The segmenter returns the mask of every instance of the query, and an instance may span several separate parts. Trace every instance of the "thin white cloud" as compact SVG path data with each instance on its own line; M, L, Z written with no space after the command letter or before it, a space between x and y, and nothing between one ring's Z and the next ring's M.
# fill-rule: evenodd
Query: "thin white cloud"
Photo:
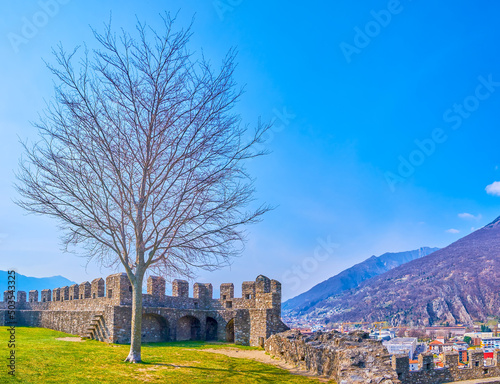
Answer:
M459 216L458 217L462 219L469 220L479 220L483 217L482 216L481 214L475 215L468 213L461 213L457 215Z
M460 231L456 229L452 228L445 231L445 232L453 234L458 234Z
M488 194L496 196L500 196L500 181L496 181L491 184L487 186L486 187L485 189Z

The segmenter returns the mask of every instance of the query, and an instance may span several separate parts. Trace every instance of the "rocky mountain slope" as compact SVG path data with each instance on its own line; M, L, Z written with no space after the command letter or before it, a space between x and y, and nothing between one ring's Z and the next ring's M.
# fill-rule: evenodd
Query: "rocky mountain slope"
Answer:
M380 256L372 256L368 259L347 269L336 275L318 284L309 290L295 297L284 302L282 307L284 315L295 317L307 312L316 307L323 307L324 300L348 290L358 287L360 283L371 278L379 275L410 261L426 256L440 248L435 248L423 247L416 250L404 252L392 253L386 253Z
M446 247L427 256L407 263L364 282L356 289L331 298L324 302L321 308L317 306L306 315L316 318L320 317L332 322L349 321L389 321L395 325L401 324L418 325L445 324L453 325L461 323L469 324L475 321L485 321L488 316L500 316L500 216L495 221Z

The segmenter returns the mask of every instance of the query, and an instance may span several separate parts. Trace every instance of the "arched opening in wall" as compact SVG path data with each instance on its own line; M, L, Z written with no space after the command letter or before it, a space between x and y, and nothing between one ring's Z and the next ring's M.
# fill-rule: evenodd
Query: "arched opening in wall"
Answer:
M178 320L177 325L177 334L176 339L177 341L196 340L201 340L201 325L200 320L193 316L184 316Z
M142 318L142 328L141 341L146 343L157 342L165 342L170 340L170 332L169 325L166 319L160 315L152 314L144 314Z
M218 325L217 321L213 318L211 317L207 317L206 320L206 332L205 339L208 341L216 341L217 339L217 335Z
M234 343L235 339L234 334L234 318L227 323L226 328L226 341L229 342Z

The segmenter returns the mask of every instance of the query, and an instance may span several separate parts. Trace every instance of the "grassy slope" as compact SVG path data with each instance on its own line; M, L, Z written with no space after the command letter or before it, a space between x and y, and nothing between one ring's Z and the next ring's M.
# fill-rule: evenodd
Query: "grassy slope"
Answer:
M293 375L276 367L246 359L232 358L223 355L201 352L196 349L211 348L224 348L228 345L209 344L202 342L186 342L145 344L142 353L145 364L128 364L122 362L128 353L129 346L104 343L90 340L81 343L55 340L56 338L72 336L64 333L46 329L20 327L16 329L17 344L16 349L16 378L7 375L8 369L6 365L8 353L7 344L8 334L5 327L0 327L0 383L7 383L133 383L254 383L314 383L319 381L303 377ZM252 347L237 347L245 349Z

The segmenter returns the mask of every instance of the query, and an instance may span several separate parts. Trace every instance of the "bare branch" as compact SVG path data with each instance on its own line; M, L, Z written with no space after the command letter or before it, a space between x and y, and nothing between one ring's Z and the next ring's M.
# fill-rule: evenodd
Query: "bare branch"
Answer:
M187 48L192 28L174 30L174 19L167 14L163 17L164 29L160 34L138 21L135 37L124 31L117 35L108 24L102 33L92 30L100 48L92 51L79 47L68 53L60 45L54 50L55 64L47 66L56 79L55 96L35 125L40 133L38 142L24 146L25 155L20 163L16 186L21 198L17 203L29 212L55 217L64 233L63 244L68 249L77 246L104 265L122 264L137 291L148 267L169 276L173 274L191 276L197 268L212 270L228 264L231 258L242 251L245 239L244 226L259 220L270 207L262 206L252 209L254 192L253 181L244 167L245 161L265 153L253 150L268 127L258 127L252 134L233 110L242 93L234 81L236 50L230 50L219 69L214 69L203 57L196 59Z

